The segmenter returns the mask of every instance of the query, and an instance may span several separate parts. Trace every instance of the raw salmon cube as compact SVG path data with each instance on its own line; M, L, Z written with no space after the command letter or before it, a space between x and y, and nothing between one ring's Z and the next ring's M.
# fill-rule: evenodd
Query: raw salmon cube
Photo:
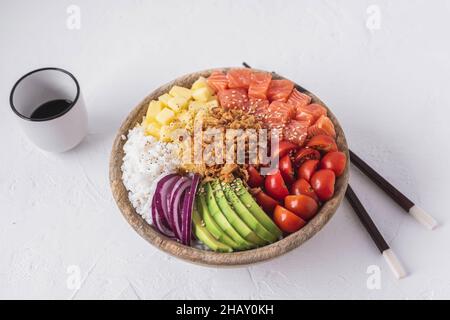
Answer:
M248 96L252 98L261 99L266 99L267 90L268 90L271 80L272 76L270 73L262 72L252 72L250 79L250 83L248 92Z
M311 100L311 98L309 95L302 93L296 89L293 89L287 101L287 103L295 107L295 108L299 108L307 105L310 104Z
M223 90L218 93L218 98L222 107L228 109L234 109L247 110L248 106L248 102L247 91L244 89L226 89L228 90Z
M247 108L249 113L254 115L258 121L264 121L267 114L268 112L269 102L270 101L261 99L249 98L248 108Z
M314 116L311 114L301 110L300 110L298 111L297 111L295 116L295 120L302 121L303 121L308 124L308 127L312 125L313 124Z
M308 125L306 122L294 120L292 120L284 127L283 132L284 139L297 144L302 147L305 142L307 137L307 131Z
M313 116L312 123L314 123L318 120L320 116L324 115L325 117L327 114L327 109L323 106L319 104L315 103L301 107L297 108L297 115L302 112L304 112L312 115Z
M335 138L336 136L334 125L330 119L326 116L323 115L319 117L319 118L313 125L308 128L308 136L311 137L317 135L327 135L332 137Z
M228 84L228 88L241 88L248 89L250 84L250 79L252 72L250 69L239 68L241 69L233 69L229 70L227 74Z
M228 80L226 75L222 72L218 71L214 71L207 79L207 83L215 92L219 92L223 90L227 89L228 84Z
M292 81L288 80L272 80L270 84L267 92L267 96L270 101L279 101L286 102L292 91L294 87L294 83Z

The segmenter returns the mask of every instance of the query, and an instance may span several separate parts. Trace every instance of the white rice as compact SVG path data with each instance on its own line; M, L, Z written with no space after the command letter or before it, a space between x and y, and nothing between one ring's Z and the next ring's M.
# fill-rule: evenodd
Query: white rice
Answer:
M123 159L122 170L122 179L125 186L129 192L128 195L129 199L136 211L150 224L152 224L151 207L151 203L156 184L160 177L175 172L179 165L178 146L173 143L167 143L161 142L151 136L144 135L144 129L140 125L128 131L128 139L124 145L124 151L125 155Z

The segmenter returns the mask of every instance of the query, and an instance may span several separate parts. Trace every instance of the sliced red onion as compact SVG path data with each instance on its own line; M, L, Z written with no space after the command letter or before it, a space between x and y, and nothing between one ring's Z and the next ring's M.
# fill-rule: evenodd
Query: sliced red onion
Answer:
M183 177L176 174L169 174L158 181L152 201L152 216L154 224L158 231L167 236L173 238L175 237L186 245L190 245L192 237L192 213L195 196L200 180L200 175L195 174L192 179L187 177Z
M164 178L168 177L167 176L162 179L166 179L165 180L161 182L161 180L160 179L161 184L158 181L158 185L160 184L160 188L158 190L158 186L157 186L155 194L157 196L166 220L169 226L171 226L171 221L169 215L169 211L167 203L167 199L169 196L171 191L170 187L179 180L184 178L177 175L175 175L167 179Z
M185 196L183 201L182 222L182 243L186 245L190 245L191 240L192 228L192 213L194 201L200 179L200 175L194 174L189 190Z
M171 218L171 206L172 200L174 196L177 192L177 190L181 185L187 181L190 181L189 178L182 176L184 177L180 177L175 183L171 183L169 191L169 195L166 200L167 200L167 205L169 213L169 218Z
M152 201L152 218L157 229L162 233L169 236L173 237L174 233L170 229L169 223L166 219L163 208L163 204L161 202L161 190L164 184L168 181L174 178L176 178L179 176L176 174L168 174L160 179L157 183L154 195Z
M171 230L173 230L172 220L170 216L170 201L174 187L179 181L183 181L187 178L179 176L176 176L166 181L166 182L160 192L159 196L161 199L162 207L165 214L165 218L167 221L167 223ZM164 195L163 194L164 191Z
M181 184L176 183L174 187L173 195L169 208L169 216L170 222L172 226L172 230L180 241L182 240L182 225L179 220L182 211L179 210L179 206L183 195L190 186L192 182L187 178L181 182Z
M158 201L156 196L154 196L152 200L151 211L152 209L152 217L153 223L158 231L163 234L171 238L175 236L173 232L168 228L165 226L164 215L162 211L157 209L157 201Z

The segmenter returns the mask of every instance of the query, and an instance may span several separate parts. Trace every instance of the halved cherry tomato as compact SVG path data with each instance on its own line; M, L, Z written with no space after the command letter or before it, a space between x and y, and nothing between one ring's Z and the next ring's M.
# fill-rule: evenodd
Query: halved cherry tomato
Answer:
M247 171L249 175L247 182L248 185L253 188L260 187L264 184L264 179L256 168L252 166L247 167Z
M262 207L265 212L269 214L273 214L275 207L280 203L274 199L261 190L254 195L254 196L258 204Z
M304 220L310 220L316 214L318 209L318 205L316 201L312 198L308 196L304 195L290 195L285 198L284 203L286 208L294 213L300 217Z
M288 141L284 140L283 140L279 142L278 150L274 150L272 153L272 157L277 157L277 155L280 159L291 152L293 150L297 149L298 147L298 145Z
M290 185L295 181L294 172L292 164L292 162L289 155L285 155L284 157L280 159L279 164L279 168L282 176L286 184Z
M302 164L307 160L320 160L320 154L317 150L310 148L302 148L295 154L294 159L294 164L298 166Z
M325 135L317 135L313 137L312 137L307 144L308 147L324 152L327 152L338 151L338 149L335 141L332 137Z
M335 179L335 175L333 171L328 169L322 169L315 172L311 178L311 185L320 200L325 201L329 199L333 196L334 192Z
M312 198L317 201L319 201L319 200L313 189L307 180L300 178L292 184L290 191L291 191L291 194L296 195L304 194Z
M289 195L289 192L283 179L279 170L277 170L272 173L268 174L265 179L265 189L268 194L269 195L275 199L281 201L288 195Z
M335 175L338 177L343 174L344 171L346 166L346 160L347 162L346 155L342 152L337 151L335 152L330 152L328 153L322 158L320 166L323 169L329 169L333 171L334 171Z
M277 205L275 209L273 218L278 227L282 230L287 233L292 233L297 231L303 227L307 223L303 219L293 213L285 208L279 205Z
M302 178L308 181L310 181L311 177L313 174L317 169L319 164L319 160L307 160L302 164L298 170L298 178Z

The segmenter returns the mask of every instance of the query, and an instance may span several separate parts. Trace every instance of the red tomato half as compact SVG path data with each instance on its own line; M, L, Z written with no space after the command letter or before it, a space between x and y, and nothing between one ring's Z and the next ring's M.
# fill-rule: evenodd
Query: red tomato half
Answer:
M277 205L275 209L273 218L278 227L282 230L287 233L292 233L297 231L303 227L307 223L302 219L293 213L285 208L279 205Z
M281 201L283 201L286 196L290 194L279 170L274 171L276 172L270 174L266 176L265 181L265 189L268 194L275 199Z
M264 179L260 174L258 170L254 167L253 166L249 166L247 169L248 175L249 173L249 179L248 177L247 184L252 188L261 187L264 183Z
M279 142L278 150L274 150L272 153L273 157L277 157L277 155L280 159L291 152L292 151L297 149L298 147L298 145L288 141L283 140Z
M338 152L330 152L325 155L321 161L320 165L321 169L329 169L333 171L337 177L341 176L345 170L346 164L347 158L346 160L346 155L342 152L336 151Z
M298 170L298 175L297 173L298 178L302 178L306 180L306 181L310 181L311 178L314 173L317 169L319 164L319 160L307 160L302 164Z
M329 200L333 196L334 192L335 179L335 175L333 171L328 169L323 169L314 173L311 179L311 185L320 200L324 201Z
M327 152L338 151L338 149L335 140L331 137L327 135L316 135L311 138L307 144L308 147L324 152Z
M300 194L306 195L312 198L317 201L319 201L319 200L313 189L308 181L302 178L300 178L292 184L290 191L292 195L302 195Z
M294 159L294 164L298 166L299 166L308 160L319 160L320 158L320 154L317 150L310 148L302 148L295 154Z
M272 215L276 206L279 204L276 200L271 197L261 190L254 196L257 202L263 209L266 213Z
M290 185L295 181L294 172L291 160L289 155L285 155L284 157L280 159L279 164L279 166L280 172L285 182L289 185Z
M316 214L318 209L318 205L316 201L310 197L305 195L290 195L285 198L284 203L286 208L300 217L304 220L310 220Z

